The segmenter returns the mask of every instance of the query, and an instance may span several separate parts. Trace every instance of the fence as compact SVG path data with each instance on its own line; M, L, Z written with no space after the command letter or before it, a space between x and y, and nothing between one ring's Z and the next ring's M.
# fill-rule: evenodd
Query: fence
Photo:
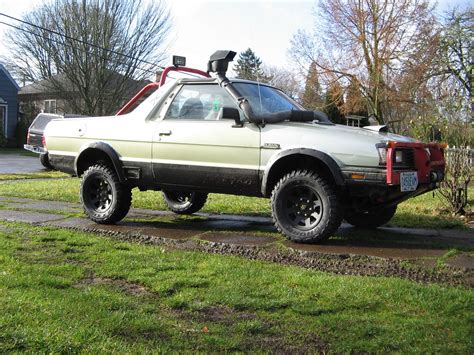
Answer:
M452 147L446 149L445 152L446 159L449 160L450 156L451 154L451 156L455 153L460 153L465 152L466 156L466 157L469 161L470 166L471 165L474 165L474 149L469 148L460 148Z

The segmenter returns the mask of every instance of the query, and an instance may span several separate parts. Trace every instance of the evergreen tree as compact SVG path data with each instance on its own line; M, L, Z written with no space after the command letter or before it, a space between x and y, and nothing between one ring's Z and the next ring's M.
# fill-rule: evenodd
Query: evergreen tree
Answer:
M319 108L323 105L322 98L320 93L321 89L318 78L316 63L313 62L310 66L306 80L304 92L302 98L302 105L306 108L311 110L315 110Z
M269 78L266 77L261 67L262 63L261 59L258 57L256 55L250 47L245 51L240 53L236 64L233 68L237 75L237 78L249 80L260 81L268 81Z
M346 99L344 105L344 112L347 116L350 115L360 116L364 117L360 122L361 127L369 125L368 116L367 103L362 93L360 81L356 77L352 77L349 85L347 89L347 94Z
M328 116L330 120L334 123L341 124L345 124L346 122L343 112L344 101L343 96L343 90L341 86L336 82L331 83L326 92L325 99L324 111Z

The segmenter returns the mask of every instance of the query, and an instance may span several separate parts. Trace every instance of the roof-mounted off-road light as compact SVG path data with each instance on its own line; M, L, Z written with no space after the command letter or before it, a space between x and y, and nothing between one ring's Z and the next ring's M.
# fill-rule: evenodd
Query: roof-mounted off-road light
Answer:
M236 52L228 50L219 50L214 53L210 58L208 63L207 70L209 72L224 73L227 71L229 62L232 61L236 54Z
M173 64L175 67L180 66L185 66L186 64L186 57L181 56L177 56L173 55Z

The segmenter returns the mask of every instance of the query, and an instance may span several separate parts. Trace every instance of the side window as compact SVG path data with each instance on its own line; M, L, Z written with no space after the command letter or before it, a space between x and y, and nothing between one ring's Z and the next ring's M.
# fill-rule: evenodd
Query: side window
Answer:
M183 86L172 102L166 114L165 119L209 120L217 120L220 108L224 106L231 107L237 107L236 105L226 92L219 86L215 84L189 84Z

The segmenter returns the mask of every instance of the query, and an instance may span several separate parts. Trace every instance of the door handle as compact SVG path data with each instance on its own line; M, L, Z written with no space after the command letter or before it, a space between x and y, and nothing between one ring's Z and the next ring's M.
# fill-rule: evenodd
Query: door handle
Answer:
M160 137L161 136L169 136L173 133L172 132L171 130L166 130L168 131L162 131L158 133Z

